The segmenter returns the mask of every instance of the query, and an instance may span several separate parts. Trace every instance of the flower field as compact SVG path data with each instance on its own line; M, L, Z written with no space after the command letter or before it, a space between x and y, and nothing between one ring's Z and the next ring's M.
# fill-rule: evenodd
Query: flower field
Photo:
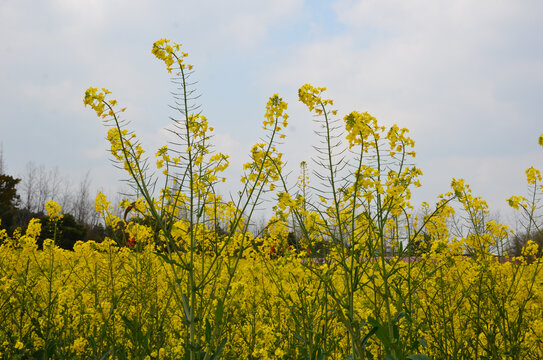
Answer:
M60 358L133 358L176 359L184 357L189 336L185 315L175 292L175 277L169 264L155 253L155 246L148 245L137 251L108 242L100 243L79 243L73 253L49 245L42 251L35 248L31 233L20 238L21 248L2 246L0 308L2 351L5 358L39 357L45 353ZM464 260L447 255L411 263L389 259L396 272L388 278L392 286L389 301L398 332L397 339L403 347L440 359L468 359L477 354L494 358L536 359L542 356L543 320L541 316L543 287L538 265L512 262L500 263L491 258L483 261ZM322 285L319 276L334 276L334 265L305 265L293 253L277 260L255 255L242 260L231 283L228 304L224 306L224 319L220 331L226 340L221 356L230 359L287 359L328 357L333 359L342 358L352 350L344 313ZM353 300L357 335L363 337L372 332L374 325L387 319L383 285L379 268L373 260L358 265L365 273ZM200 300L205 317L196 323L200 343L210 340L215 320L214 305L221 301L222 295L217 286L209 286ZM364 344L364 357L383 358L383 340L375 334ZM214 281L221 284L228 282L227 266ZM345 293L341 279L331 279L338 293ZM182 272L176 275L183 280L188 274Z
M62 210L53 200L45 204L53 237L37 247L42 225L38 219L10 234L0 229L0 353L4 359L317 359L543 359L543 285L541 251L534 240L541 226L537 203L542 192L540 172L532 167L526 171L529 196L512 196L507 202L523 216L526 241L519 256L508 256L506 243L513 234L510 228L492 219L486 201L474 195L462 179L452 179L450 191L440 195L433 206L424 202L419 210L410 205L411 189L420 185L421 170L414 165L414 143L407 130L396 125L384 127L371 114L354 111L340 118L332 100L324 97L325 89L306 84L299 89L299 99L315 117L320 138L312 176L307 162L300 163L300 175L293 185L286 176L284 155L279 151L289 120L286 103L276 94L269 98L263 122L265 136L251 148L240 182L239 198L226 200L214 190L229 162L226 154L214 153L211 145L213 128L199 110L189 77L194 70L179 44L162 39L153 44L152 53L174 77L175 92L172 131L177 139L149 155L123 117L124 110L106 89L88 88L83 101L104 121L114 163L125 171L135 194L118 204L125 216L119 218L104 193L97 194L95 208L112 234L102 242L78 242L71 252L56 245ZM254 214L266 196L273 199L273 215L264 228L254 230Z

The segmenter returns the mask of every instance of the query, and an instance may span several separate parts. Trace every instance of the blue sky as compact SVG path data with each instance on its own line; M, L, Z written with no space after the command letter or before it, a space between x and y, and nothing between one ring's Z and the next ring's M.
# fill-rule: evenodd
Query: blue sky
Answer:
M82 106L83 91L89 86L107 87L127 110L126 116L150 153L166 141L164 127L169 124L170 85L164 68L150 53L153 41L165 37L183 43L195 68L204 113L216 130L215 147L232 156L231 178L237 179L251 145L263 134L260 128L267 98L277 92L289 103L290 122L287 140L282 148L292 166L311 157L311 116L297 101L297 88L305 83L326 87L342 116L353 110L368 111L386 125L396 124L409 128L416 142L417 164L423 171L423 189L416 192L416 200L433 202L438 194L447 191L452 177L463 177L476 194L487 200L494 211L506 211L505 197L526 192L524 169L542 164L543 152L536 140L543 131L543 38L543 2L526 0L372 1L365 0L313 1L291 0L258 1L250 0L220 1L75 1L71 0L27 1L0 0L0 140L8 173L21 176L28 161L58 169L76 183L89 169L93 187L112 192L120 187L118 180L124 176L109 163L104 128L91 110Z

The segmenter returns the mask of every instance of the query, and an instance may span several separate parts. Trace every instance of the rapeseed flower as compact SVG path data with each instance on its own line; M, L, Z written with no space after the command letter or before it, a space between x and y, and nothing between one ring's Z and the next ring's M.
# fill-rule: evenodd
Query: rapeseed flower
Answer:
M45 208L48 215L52 220L56 221L62 218L60 205L55 201L51 200L45 204Z

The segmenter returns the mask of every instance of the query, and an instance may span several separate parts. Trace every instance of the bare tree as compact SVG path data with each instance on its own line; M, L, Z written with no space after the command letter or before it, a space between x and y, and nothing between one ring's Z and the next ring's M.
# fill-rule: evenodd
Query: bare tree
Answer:
M72 213L74 217L78 222L87 224L90 222L90 218L92 214L92 210L90 196L90 170L85 175L80 182L77 190L75 196L73 203Z
M57 167L49 171L44 165L37 166L34 162L29 162L26 166L18 190L21 195L21 205L29 214L36 213L43 213L45 209L45 203L50 200L54 200L58 202L65 213L71 213L77 222L92 226L98 225L101 221L100 216L95 210L94 205L94 197L92 196L90 171L85 174L77 186L71 186L70 180L62 175ZM117 202L114 202L114 211L118 216L122 216L122 210L117 207L121 196L117 194Z
M50 174L47 170L44 165L40 165L37 172L38 176L37 177L36 202L34 205L35 211L43 213L45 209L45 204L50 198Z
M48 181L49 193L50 199L58 201L60 200L60 190L65 186L65 182L59 171L58 167L56 167L48 172Z
M69 178L63 176L61 184L61 190L55 198L57 200L64 212L70 212L73 206L74 198L72 183Z
M37 166L32 162L28 162L25 167L25 172L22 177L22 181L20 184L23 202L23 208L29 211L34 211L33 207L35 203L36 192L37 182Z
M68 191L66 182L60 173L58 167L51 170L46 169L44 165L36 166L33 162L29 162L26 166L19 189L21 194L23 208L30 212L44 212L45 208L45 203L50 200L54 200L59 201L61 196L61 190ZM61 206L66 205L61 202Z

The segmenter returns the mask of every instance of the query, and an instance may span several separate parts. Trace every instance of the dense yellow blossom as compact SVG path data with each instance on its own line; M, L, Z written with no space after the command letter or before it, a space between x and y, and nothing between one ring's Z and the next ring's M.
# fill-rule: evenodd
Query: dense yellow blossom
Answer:
M19 249L0 247L2 275L0 286L0 299L4 305L0 310L4 323L0 335L5 352L26 350L28 355L55 341L68 358L93 357L115 349L129 352L131 358L160 355L166 359L174 359L181 355L178 346L187 335L187 326L180 320L183 316L182 309L171 300L175 291L171 283L171 270L150 246L139 252L126 251L111 244L101 244L79 243L74 252L67 252L53 246L55 277L49 278L50 254L33 248ZM421 328L412 335L424 339L428 345L425 353L442 358L447 347L452 357L455 352L474 353L478 342L480 355L487 354L486 346L491 346L495 354L505 354L514 343L520 354L536 359L543 355L540 339L543 335L543 324L540 317L543 295L543 284L530 280L539 273L540 265L490 262L484 270L475 261L456 259L411 263L402 262L393 278L399 280L408 275L426 277L406 304L399 294L393 296L397 309L413 309L412 323L402 325L402 333L409 337L411 326ZM316 346L327 346L331 356L340 357L350 351L341 320L323 307L327 301L333 310L331 299L319 288L319 278L297 258L279 258L272 261L263 251L261 256L243 260L232 284L232 293L228 309L229 317L225 329L230 335L223 354L225 358L249 359L251 355L274 359L297 358L305 351L304 341L294 335L304 331L320 331L318 327L326 324L327 340L314 338ZM363 287L355 297L355 314L362 320L384 316L381 295L374 294L382 285L377 281L374 285ZM130 335L130 326L139 326L148 348ZM378 270L370 267L364 277L369 284L379 279ZM36 335L18 340L7 337L8 332L18 331ZM57 335L48 339L45 333L35 334L39 322ZM371 338L369 344L374 356L381 357L382 347ZM494 338L482 337L475 343L462 340L496 330ZM515 334L523 341L516 343L513 324L521 324L524 333ZM529 243L524 250L525 257L536 252L536 245ZM479 283L482 275L486 280L483 298ZM524 286L532 286L531 297L525 298ZM46 290L50 285L56 296L49 299ZM211 287L207 296L212 300L218 296ZM507 326L501 330L492 327L504 321ZM44 312L49 304L55 304L52 313ZM30 282L25 286L16 285L25 278ZM262 270L267 267L275 269L271 274ZM270 228L271 237L281 236ZM227 280L226 270L218 281ZM478 317L482 323L478 326L473 317ZM339 286L341 280L337 277L333 282ZM303 325L301 319L314 322ZM519 319L519 305L523 315ZM408 283L398 282L404 288ZM363 331L371 330L368 324Z
M189 358L262 359L413 359L494 358L543 358L543 285L537 244L529 239L519 257L507 258L500 245L513 235L511 228L490 219L488 206L463 179L452 179L451 191L439 196L434 207L425 202L418 213L411 204L412 188L420 186L421 170L414 165L414 142L407 129L394 125L386 128L367 112L353 111L339 120L331 99L324 98L325 88L304 84L297 96L322 125L319 168L313 170L322 183L309 186L307 163L303 162L298 187L288 184L284 171L286 160L276 140L284 138L288 124L287 103L276 93L267 100L263 126L268 136L251 147L241 180L239 197L225 201L215 188L229 164L229 156L212 152L212 126L193 101L196 97L187 80L193 68L179 44L162 38L153 44L152 53L175 73L177 118L173 118L176 141L159 149L150 163L135 134L127 130L108 89L87 88L83 99L109 127L107 136L112 156L133 180L138 195L120 202L125 216L120 219L103 193L96 195L96 209L112 232L103 242L77 242L72 253L57 248L52 239L45 239L41 251L36 244L42 228L38 220L32 220L27 229L0 233L0 317L5 325L0 330L0 351L9 359L30 357L169 359ZM507 200L512 207L523 212L530 228L538 228L536 212L542 176L533 166L526 171L531 200L515 195ZM253 213L263 202L259 195L274 190L273 216L257 231L248 231L254 224ZM52 218L61 212L52 202L46 207ZM155 189L158 179L164 179L164 186Z
M531 167L526 170L526 172L527 180L528 184L534 185L537 181L541 182L542 181L542 177L540 171L534 168L535 167Z
M51 200L45 204L45 208L48 215L52 220L58 220L62 218L60 205L55 201Z

